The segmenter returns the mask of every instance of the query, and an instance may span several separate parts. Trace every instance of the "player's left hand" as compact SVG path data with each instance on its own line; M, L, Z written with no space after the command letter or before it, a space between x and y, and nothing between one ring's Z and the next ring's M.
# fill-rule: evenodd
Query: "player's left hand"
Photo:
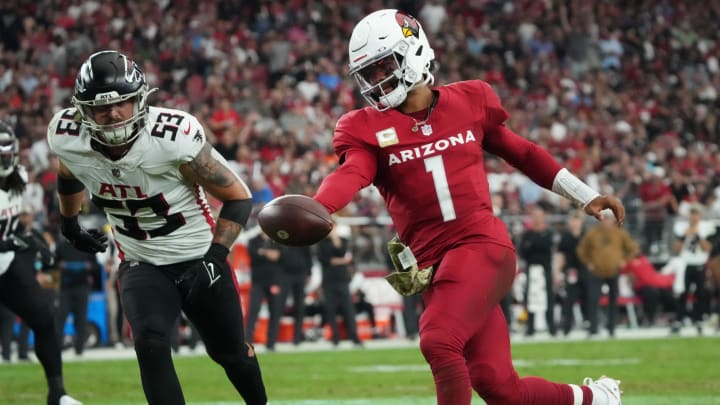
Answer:
M92 229L86 230L81 227L78 222L77 215L70 217L61 216L61 233L75 248L93 254L106 251L108 244L108 239L104 232L96 229Z
M610 209L613 213L617 221L618 225L623 225L625 218L625 209L621 201L617 197L610 195L602 195L597 197L587 204L584 209L585 213L594 217L599 220L603 218L601 212L605 209Z

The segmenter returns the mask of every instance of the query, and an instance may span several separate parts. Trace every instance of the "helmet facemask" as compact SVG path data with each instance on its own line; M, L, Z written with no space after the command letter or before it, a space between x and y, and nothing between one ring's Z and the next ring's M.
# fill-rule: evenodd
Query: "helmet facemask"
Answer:
M403 80L405 74L402 64L403 56L394 49L408 48L401 42L395 48L378 55L372 60L359 66L350 73L357 81L361 94L369 104L375 106L378 110L383 111L398 106L405 100L408 90L408 84Z
M83 124L89 128L91 135L95 141L104 146L114 147L126 145L134 141L138 136L147 116L148 108L147 99L150 92L145 84L139 89L132 93L121 95L114 91L108 93L98 94L98 100L85 101L81 101L76 98L72 99L74 104L80 114ZM123 121L109 124L100 124L95 121L94 116L93 107L106 106L126 101L133 99L133 112L131 117Z

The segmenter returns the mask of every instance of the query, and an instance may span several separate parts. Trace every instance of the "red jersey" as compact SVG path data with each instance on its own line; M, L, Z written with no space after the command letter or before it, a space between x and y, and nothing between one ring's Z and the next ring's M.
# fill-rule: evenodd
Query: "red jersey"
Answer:
M639 196L644 203L656 202L668 197L669 199L672 194L670 187L663 182L658 180L659 181L646 181L641 184L639 188ZM663 205L664 206L658 206L647 208L645 208L645 217L648 219L652 219L656 220L665 218L667 215L667 207Z
M358 190L372 183L376 186L383 197L400 238L414 252L420 266L437 264L447 250L459 245L472 242L488 242L513 247L503 222L493 215L488 183L484 165L484 150L500 156L529 175L539 185L550 188L556 174L561 168L546 151L509 130L502 124L508 117L495 93L487 83L479 80L462 82L436 88L440 96L425 125L414 132L415 120L395 109L380 112L371 107L350 112L340 117L335 131L334 146L342 165L323 182L315 198L332 212L344 207Z

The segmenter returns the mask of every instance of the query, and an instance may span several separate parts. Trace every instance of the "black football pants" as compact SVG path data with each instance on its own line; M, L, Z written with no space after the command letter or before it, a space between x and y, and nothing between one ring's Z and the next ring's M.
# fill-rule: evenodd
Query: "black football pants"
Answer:
M0 276L0 302L24 320L35 333L35 353L43 368L49 387L48 403L56 405L60 396L65 393L62 380L62 372L61 353L55 332L55 319L53 307L53 297L51 292L42 288L35 279L34 261L33 254L26 254L26 252L18 252L8 270Z
M267 399L258 362L252 347L245 342L243 331L243 315L234 276L225 265L220 276L212 282L202 274L205 270L200 259L172 265L159 266L133 261L123 262L120 266L120 284L122 305L132 331L136 354L139 363L143 388L149 405L183 405L185 401L172 361L170 341L173 335L172 330L182 309L195 326L203 341L210 357L224 368L227 376L248 405L266 405Z

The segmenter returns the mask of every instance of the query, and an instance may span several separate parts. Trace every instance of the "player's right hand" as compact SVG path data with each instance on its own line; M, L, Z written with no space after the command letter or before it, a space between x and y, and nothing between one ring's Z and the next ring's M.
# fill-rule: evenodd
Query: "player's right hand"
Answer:
M613 213L617 221L618 225L623 225L625 218L625 209L621 201L617 197L610 195L602 195L597 197L585 206L585 213L594 217L600 220L602 216L601 212L606 209L610 209Z
M96 229L85 230L81 228L77 220L77 216L71 218L65 217L61 217L61 232L66 239L77 249L90 253L104 252L108 246L107 237L104 233Z

